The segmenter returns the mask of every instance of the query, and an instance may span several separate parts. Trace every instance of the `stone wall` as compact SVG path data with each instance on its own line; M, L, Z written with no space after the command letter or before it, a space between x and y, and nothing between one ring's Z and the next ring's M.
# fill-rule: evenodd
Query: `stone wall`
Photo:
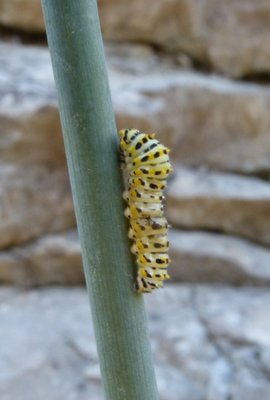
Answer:
M194 62L214 69L222 73L237 77L268 73L270 62L270 46L269 42L270 28L270 4L268 0L225 0L156 0L149 8L144 0L131 1L117 0L111 2L107 0L99 0L98 4L100 13L102 29L105 39L117 41L148 43L169 52L173 52L176 57L183 53L191 57ZM44 24L39 0L0 0L0 22L2 26L32 33L44 33Z
M205 241L217 240L220 247L227 248L228 241L238 247L239 240L247 250L243 252L231 252L230 259L235 268L254 259L254 246L263 252L267 258L266 263L258 257L253 274L270 260L269 246L270 242L270 187L268 182L270 162L270 90L266 84L237 81L213 74L184 69L177 65L170 55L158 52L149 46L138 44L108 43L106 48L113 99L119 127L134 126L146 131L156 131L160 139L171 148L175 172L168 187L167 216L174 228L181 231L181 240L172 242L172 254L178 254L177 261L173 260L172 277L178 280L201 280L201 274L197 275L194 260L209 270L209 265L219 265L221 271L226 267L216 252L215 246L209 246L207 266L203 254ZM0 42L1 85L0 112L0 136L2 213L0 219L0 247L0 281L5 282L17 282L35 284L59 282L59 272L50 267L55 251L51 235L55 235L67 249L66 234L76 227L68 180L55 91L48 50L45 46L24 45L5 41ZM43 239L51 241L44 264L46 278L41 274L33 274L31 269L36 270L35 247L43 246ZM79 275L73 274L75 284L82 278L80 257L76 256L76 269ZM73 283L66 276L66 263L61 263L63 282ZM188 256L182 246L184 239L191 243ZM204 240L198 243L190 233L190 229L201 236ZM32 265L32 269L24 268L25 261L21 254L27 254L27 265ZM228 276L228 281L233 282L235 278ZM242 275L242 283L249 277ZM10 268L7 257L15 268ZM16 270L21 272L16 279Z
M157 0L149 7L145 1L98 0L107 58L113 102L119 128L129 126L157 133L158 138L170 147L175 171L169 183L166 208L167 216L173 228L170 233L172 266L170 270L172 282L160 297L149 301L152 334L159 374L162 400L191 400L252 400L270 397L269 372L269 338L264 333L270 329L265 310L269 304L266 287L270 285L270 85L270 0ZM68 178L55 90L39 0L0 0L0 196L1 202L0 225L0 283L28 287L53 284L74 285L83 283L82 265ZM52 292L56 302L55 313L60 312L66 293L63 289L44 289L44 294L36 290L22 299L32 308L32 296L42 303ZM0 382L0 398L19 400L21 394L6 389L12 380L27 375L28 366L21 365L12 379ZM0 307L11 307L12 294L21 296L20 288L7 291L3 287L0 291ZM173 326L175 308L168 306L167 312L155 310L155 302L169 304L172 299L179 309L179 321ZM54 362L61 363L65 357L74 357L79 365L83 361L71 354L69 344ZM50 397L56 400L67 396L65 391L61 396L43 391L44 397L38 397L38 386L33 393L33 400ZM97 391L96 399L100 399L99 374L93 361L94 381L92 389ZM35 363L28 368L42 381L51 371L47 364L45 375L35 368ZM82 303L80 290L74 289L72 296ZM183 335L179 331L182 319L188 316ZM254 310L254 317L242 317L249 309ZM71 399L84 398L78 389ZM162 322L155 326L155 312ZM165 333L164 320L168 320L169 331ZM71 372L60 368L63 378ZM171 384L174 390L170 396L166 390ZM70 345L80 352L80 343ZM180 378L182 392L176 385ZM9 377L7 364L3 367ZM230 297L232 310L227 306Z

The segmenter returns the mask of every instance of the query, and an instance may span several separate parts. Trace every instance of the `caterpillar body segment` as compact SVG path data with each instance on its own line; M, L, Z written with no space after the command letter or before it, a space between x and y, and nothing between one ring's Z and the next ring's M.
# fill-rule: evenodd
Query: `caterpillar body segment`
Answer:
M145 190L153 192L162 192L166 187L166 180L160 180L149 178L149 176L147 180L140 178L134 177L130 177L128 180L130 187L136 188L138 189Z
M139 254L138 258L137 259L137 264L141 267L161 268L167 268L170 262L171 261L166 253L157 253L153 254L149 253L145 253L143 254Z
M129 204L136 203L158 203L164 200L164 196L162 195L158 192L154 193L151 191L143 190L139 190L136 188L131 187L126 191L124 192L123 197Z
M172 167L169 159L169 154L170 150L164 146L156 139L154 134L146 134L134 129L124 129L119 132L120 140L120 156L128 186L124 192L123 197L128 205L124 214L130 221L130 228L128 234L129 238L133 240L133 244L131 248L132 253L136 255L136 261L138 269L135 287L138 293L151 293L154 289L163 287L163 281L169 278L167 268L171 260L168 256L169 243L167 238L167 234L169 226L164 214L164 208L163 203L164 197L163 192L166 186L166 181L169 175L172 171Z
M138 166L145 165L158 164L166 162L169 162L169 150L165 148L160 144L159 144L153 143L152 145L148 146L142 154L140 152L136 158L128 157L127 157L126 161L128 169L132 169ZM156 142L158 143L157 140L152 140L152 142ZM154 144L154 149L153 147Z
M163 204L149 203L141 203L137 202L139 203L131 203L126 209L124 213L125 216L130 219L136 219L144 217L162 217L164 208Z
M156 236L157 238L161 235L167 235L167 232L169 227L167 221L164 217L160 217L162 218L143 218L134 220L130 220L129 238L134 239L141 238L149 236Z
M134 243L131 248L132 253L137 255L142 254L146 253L144 252L158 253L160 252L167 253L169 248L169 243L166 236L165 235L161 235L157 237L154 234L153 236L149 236L141 238L134 240Z
M171 172L172 172L172 168L170 162L166 162L161 164L145 165L130 170L130 173L129 171L131 177L133 176L147 178L151 178L155 180L166 180Z

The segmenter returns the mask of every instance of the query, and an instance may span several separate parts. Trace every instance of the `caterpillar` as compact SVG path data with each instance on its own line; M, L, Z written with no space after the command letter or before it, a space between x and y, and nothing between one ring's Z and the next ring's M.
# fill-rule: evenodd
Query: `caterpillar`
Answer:
M169 152L171 151L155 139L155 134L149 134L143 133L135 129L124 129L119 131L120 143L120 158L125 177L127 188L123 193L123 197L127 204L124 214L130 221L130 226L128 234L129 238L133 241L131 248L131 252L136 255L137 271L137 276L135 284L135 288L138 293L151 293L154 289L163 287L163 281L169 278L167 268L171 260L168 255L169 243L167 237L168 223L164 215L164 208L163 203L164 197L163 192L166 186L166 180L168 176L173 170L169 158Z

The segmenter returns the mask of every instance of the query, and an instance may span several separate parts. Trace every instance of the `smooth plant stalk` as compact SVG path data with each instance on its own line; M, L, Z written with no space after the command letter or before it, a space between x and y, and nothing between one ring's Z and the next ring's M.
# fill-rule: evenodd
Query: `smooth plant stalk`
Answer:
M133 289L134 275L134 261L130 255L126 224L123 216L122 183L119 167L116 129L109 88L97 8L95 0L42 0L49 45L58 94L62 127L81 246L86 280L91 306L103 383L108 400L158 400L152 357L149 343L146 319L142 296L135 294Z

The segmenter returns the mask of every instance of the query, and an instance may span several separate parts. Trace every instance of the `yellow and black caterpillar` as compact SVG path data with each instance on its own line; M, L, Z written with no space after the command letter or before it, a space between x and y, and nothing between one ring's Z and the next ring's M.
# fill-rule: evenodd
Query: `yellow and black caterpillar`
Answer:
M156 140L154 134L146 134L134 129L124 129L119 132L120 140L120 151L121 161L124 167L127 183L127 190L122 194L128 205L125 211L125 215L130 221L129 238L133 240L133 244L131 250L136 256L136 260L138 267L137 279L135 286L138 293L151 293L153 289L163 287L163 281L169 278L167 268L170 262L168 254L169 243L167 237L168 223L164 215L163 197L163 192L166 186L166 180L168 176L172 171L172 167L169 158L169 149Z

